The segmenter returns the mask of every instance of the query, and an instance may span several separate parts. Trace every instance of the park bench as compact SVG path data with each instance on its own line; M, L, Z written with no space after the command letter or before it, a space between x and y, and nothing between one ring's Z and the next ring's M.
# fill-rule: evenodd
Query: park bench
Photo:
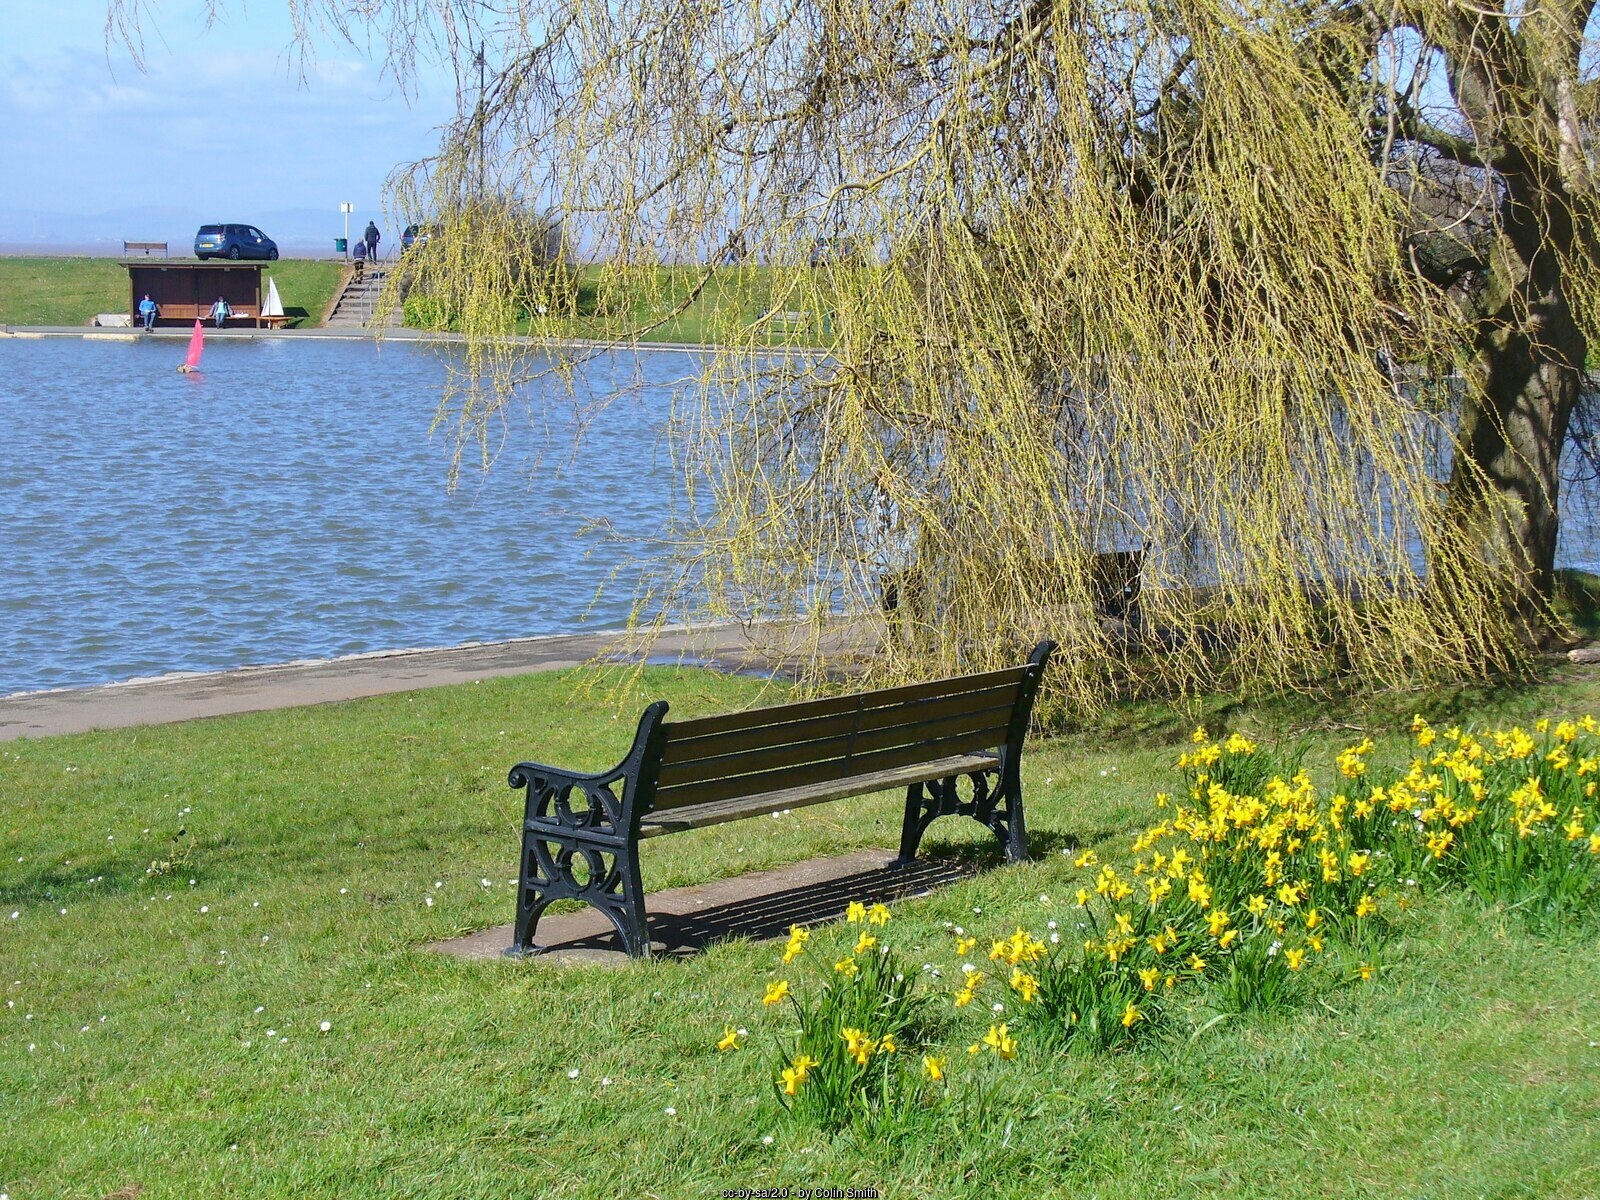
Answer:
M123 240L123 251L125 255L135 251L140 251L147 257L155 251L160 251L164 257L168 256L168 243L164 241L133 241Z
M526 791L513 955L531 953L539 915L554 900L571 898L593 905L613 923L630 957L647 957L650 951L638 847L646 839L799 807L906 787L898 865L913 862L924 831L940 815L968 815L993 831L1010 862L1028 858L1019 762L1041 676L1056 643L1045 640L1017 667L918 684L672 723L665 700L647 706L628 755L613 769L590 775L525 761L510 769L509 786Z

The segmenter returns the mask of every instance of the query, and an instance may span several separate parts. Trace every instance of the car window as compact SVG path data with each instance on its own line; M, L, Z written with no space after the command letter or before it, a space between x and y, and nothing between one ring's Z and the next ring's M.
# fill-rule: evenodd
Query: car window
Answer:
M223 227L219 225L203 225L198 232L202 235L217 235L223 233Z
M251 236L258 240L262 239L264 236L260 231L253 227L249 227L249 232Z

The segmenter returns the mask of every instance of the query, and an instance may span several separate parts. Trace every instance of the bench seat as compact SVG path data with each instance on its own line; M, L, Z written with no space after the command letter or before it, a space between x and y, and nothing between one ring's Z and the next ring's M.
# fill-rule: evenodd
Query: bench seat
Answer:
M725 822L862 795L892 790L908 785L996 769L998 758L992 754L951 756L924 763L764 793L683 806L642 818L638 835L640 839L717 825Z

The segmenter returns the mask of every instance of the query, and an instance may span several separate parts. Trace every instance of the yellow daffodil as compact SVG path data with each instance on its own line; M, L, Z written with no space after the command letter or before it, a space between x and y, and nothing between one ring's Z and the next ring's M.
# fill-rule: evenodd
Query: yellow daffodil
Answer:
M878 1041L878 1047L881 1052L887 1054L894 1054L898 1052L898 1047L891 1034L885 1034Z
M1017 1046L1016 1040L1009 1035L1007 1024L991 1025L990 1031L981 1040L983 1044L989 1046L1001 1059L1009 1059L1014 1058Z
M1362 961L1357 968L1360 980L1366 981L1371 979L1374 973L1374 967L1370 964Z
M1354 877L1359 877L1366 871L1371 855L1367 852L1351 853L1346 860L1346 864L1350 873Z
M1138 1021L1144 1019L1143 1014L1130 1000L1120 1018L1122 1026L1130 1028Z
M1233 928L1226 931L1219 936L1218 941L1221 949L1227 950L1240 934L1237 928Z
M1217 937L1231 924L1231 916L1224 910L1218 909L1210 912L1207 916L1208 930L1212 937Z
M1092 850L1085 850L1074 859L1074 866L1080 869L1099 864L1098 855Z
M1354 909L1354 913L1357 918L1365 918L1377 912L1378 906L1374 899L1369 895L1363 895L1357 903Z
M1297 971L1301 968L1307 951L1303 947L1284 950L1285 961L1290 970Z
M859 923L865 920L867 915L866 907L860 901L853 901L848 904L846 912L846 920L850 923Z
M1320 953L1323 951L1324 945L1323 939L1317 935L1313 934L1308 936L1307 942L1309 947L1313 952Z
M1161 972L1159 968L1152 967L1141 969L1138 974L1145 991L1154 991L1161 978Z
M1079 907L1083 907L1087 905L1090 895L1089 891L1085 888L1080 887L1076 893L1076 902Z
M957 956L964 956L976 946L977 940L975 937L961 937L957 936L955 947Z
M1266 910L1268 902L1264 895L1256 894L1249 897L1246 904L1247 910L1254 916L1259 917L1263 915Z
M858 971L858 967L854 958L845 958L834 963L833 968L835 972L843 975L848 978L854 977Z
M1019 995L1023 1003L1028 1004L1032 1003L1039 989L1039 982L1036 977L1023 971L1019 967L1014 969L1010 981L1010 985Z
M855 944L853 952L858 955L864 953L877 945L877 938L863 930Z
M1196 972L1203 972L1205 968L1206 964L1205 960L1197 954L1192 953L1187 960L1189 967Z
M724 1036L716 1043L716 1048L720 1051L734 1050L739 1049L741 1045L739 1031L730 1026L725 1028Z
M779 980L768 983L763 1000L763 1005L771 1005L779 1002L789 995L789 983L785 980Z
M874 903L868 910L867 919L870 924L881 926L886 925L891 917L891 912L886 906L880 903Z
M847 1053L853 1058L858 1065L864 1065L878 1048L879 1042L858 1028L848 1027L841 1030L841 1039L845 1041Z
M931 1081L938 1082L944 1080L944 1063L941 1058L926 1054L923 1059L924 1072Z
M1305 916L1305 925L1308 930L1312 930L1318 927L1321 922L1321 917L1318 909L1310 909Z

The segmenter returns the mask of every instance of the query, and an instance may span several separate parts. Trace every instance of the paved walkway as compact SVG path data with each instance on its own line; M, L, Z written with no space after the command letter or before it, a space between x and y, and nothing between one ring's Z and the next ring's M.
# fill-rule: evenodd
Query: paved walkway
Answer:
M87 688L16 694L0 698L0 740L171 722L359 698L540 670L575 667L609 652L619 638L614 634L548 636L449 648L384 652L327 660L305 661L211 673L178 674ZM735 670L760 669L760 663L738 626L666 632L653 645L649 662L686 662Z

